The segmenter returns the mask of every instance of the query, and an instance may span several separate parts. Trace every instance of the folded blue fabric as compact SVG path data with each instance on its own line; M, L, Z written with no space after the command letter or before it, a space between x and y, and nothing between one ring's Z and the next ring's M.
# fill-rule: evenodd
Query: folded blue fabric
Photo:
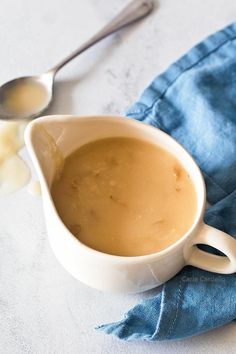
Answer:
M205 216L206 223L224 231L236 238L236 23L234 23L209 37L192 49L153 81L127 113L128 117L140 120L159 128L172 136L186 148L199 165L204 175L207 187L207 198L211 206L207 210ZM211 273L191 267L185 267L180 273L164 285L161 292L139 304L130 310L120 322L99 326L98 329L109 334L113 334L124 340L133 340L138 339L152 341L178 339L197 334L225 324L236 319L236 274L230 275L222 275Z

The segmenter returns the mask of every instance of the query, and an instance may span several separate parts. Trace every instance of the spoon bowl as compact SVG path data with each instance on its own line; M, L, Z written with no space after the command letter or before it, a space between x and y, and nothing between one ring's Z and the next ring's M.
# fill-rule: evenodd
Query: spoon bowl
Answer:
M0 119L9 120L23 120L32 119L40 115L43 111L47 109L52 99L53 93L53 81L54 75L50 72L37 76L33 76L21 77L10 81L6 83L0 87ZM23 101L27 100L29 104L29 109L16 109L19 108L25 108L23 107L19 107L20 103L20 94L24 94L25 97L21 96ZM8 98L11 97L14 99L17 95L17 100L18 106L12 106ZM25 92L22 92L22 88L24 88ZM30 107L32 102L32 109Z

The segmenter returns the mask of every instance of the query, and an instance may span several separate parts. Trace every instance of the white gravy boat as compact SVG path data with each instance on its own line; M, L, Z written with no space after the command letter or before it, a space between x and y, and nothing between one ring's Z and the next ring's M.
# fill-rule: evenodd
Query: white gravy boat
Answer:
M236 241L230 236L216 229L204 224L203 219L205 208L205 184L201 173L195 162L182 146L169 136L160 130L134 120L121 117L107 116L80 117L76 116L46 116L29 123L25 133L26 144L39 178L41 186L46 223L51 246L58 260L68 272L85 284L103 291L121 292L141 292L155 287L170 279L186 265L192 265L213 272L227 274L236 272ZM123 257L106 254L90 248L83 244L71 234L58 215L51 196L50 187L54 177L60 168L62 160L75 150L86 143L107 137L131 137L145 140L162 147L176 156L189 174L195 186L197 197L197 209L194 222L188 232L176 242L164 250L154 254L132 257ZM210 254L199 249L196 244L207 244L223 252L225 257Z

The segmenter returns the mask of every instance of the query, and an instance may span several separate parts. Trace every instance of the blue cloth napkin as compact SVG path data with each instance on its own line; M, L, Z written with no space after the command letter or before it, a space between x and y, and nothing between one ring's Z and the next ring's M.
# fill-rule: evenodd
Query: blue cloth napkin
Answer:
M211 206L207 210L205 216L206 223L224 231L236 238L236 22L205 39L172 65L162 74L157 77L143 93L138 101L129 109L127 116L150 124L168 133L183 145L198 163L204 175L207 187L207 198ZM211 273L191 267L185 267L180 273L164 285L161 292L154 297L149 298L131 309L120 322L99 326L98 329L109 334L113 334L124 340L142 340L155 341L179 339L197 334L223 325L236 319L236 274L230 275L222 275Z

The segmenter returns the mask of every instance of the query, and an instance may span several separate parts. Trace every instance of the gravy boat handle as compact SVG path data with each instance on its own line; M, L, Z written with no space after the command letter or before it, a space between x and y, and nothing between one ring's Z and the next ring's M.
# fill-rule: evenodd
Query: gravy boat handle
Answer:
M223 274L231 274L236 272L236 240L232 237L222 231L216 229L203 223L200 227L198 233L192 241L191 240L192 244L188 244L187 249L185 253L186 265L190 265L207 271ZM198 244L208 245L222 252L225 256L216 255L206 252L202 250L197 247Z

